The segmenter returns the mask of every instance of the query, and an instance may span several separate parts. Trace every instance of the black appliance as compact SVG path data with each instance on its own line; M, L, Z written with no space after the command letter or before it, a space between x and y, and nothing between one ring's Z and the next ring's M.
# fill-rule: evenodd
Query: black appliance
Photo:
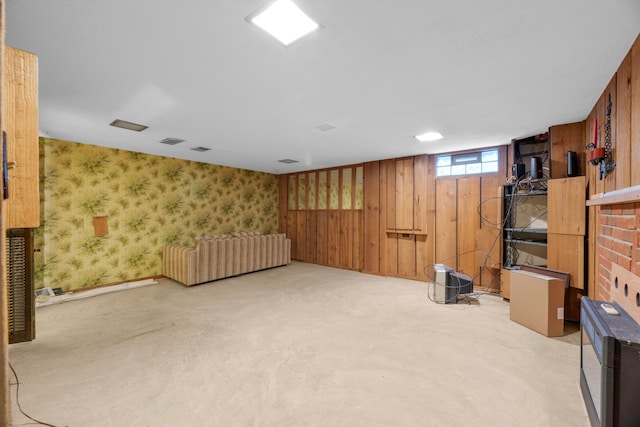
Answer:
M581 341L580 386L592 427L640 427L640 405L638 399L640 388L640 326L620 305L581 297ZM618 315L606 313L609 307L617 311Z

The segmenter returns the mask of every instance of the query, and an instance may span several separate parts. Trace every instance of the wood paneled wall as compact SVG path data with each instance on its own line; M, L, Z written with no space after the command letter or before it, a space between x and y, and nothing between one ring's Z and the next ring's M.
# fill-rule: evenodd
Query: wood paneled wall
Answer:
M363 193L364 181L362 164L330 169L304 172L279 176L279 232L286 233L292 244L292 259L300 261L359 271L363 270L364 243Z
M424 155L370 162L363 165L343 167L326 171L328 193L331 193L331 181L340 180L340 209L332 209L331 195L322 193L319 185L322 170L280 176L280 232L285 232L292 241L292 259L360 271L366 273L429 281L431 273L429 267L436 263L445 263L476 278L475 283L499 290L500 243L499 239L497 189L505 180L508 161L508 147L499 147L500 164L498 173L435 179L435 156ZM348 197L342 182L344 176L351 176L353 196L347 206L354 209L345 209L341 198ZM345 169L363 172L363 191L362 200L356 193L355 174L345 174ZM316 183L313 192L306 186L305 197L301 197L300 188L312 181ZM309 198L310 193L312 198L327 199L326 206ZM309 179L310 173L318 179ZM338 169L340 174L330 173Z
M582 146L587 146L593 139L594 125L597 118L601 143L605 141L606 106L610 95L612 104L611 119L612 158L616 163L616 168L601 180L599 176L599 168L584 161L588 183L588 194L593 195L640 185L640 115L640 35L622 62L585 121L585 136ZM588 212L589 217L588 234L588 295L593 296L597 295L596 284L601 273L597 245L599 229L600 207L590 206Z

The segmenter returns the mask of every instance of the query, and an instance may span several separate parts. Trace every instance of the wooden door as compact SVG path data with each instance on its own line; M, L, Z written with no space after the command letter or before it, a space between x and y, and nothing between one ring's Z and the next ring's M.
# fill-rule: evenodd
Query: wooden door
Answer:
M6 146L8 173L8 197L3 204L5 208L4 216L6 228L35 228L40 225L39 176L38 102L37 58L34 54L7 46L4 52L2 106L3 130L6 134Z

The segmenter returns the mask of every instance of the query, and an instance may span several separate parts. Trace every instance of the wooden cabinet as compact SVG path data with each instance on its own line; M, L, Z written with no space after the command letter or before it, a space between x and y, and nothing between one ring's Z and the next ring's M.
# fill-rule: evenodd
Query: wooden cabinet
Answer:
M579 289L584 289L585 277L585 256L584 252L586 228L586 177L579 177L555 179L549 181L548 245L548 268L569 272L571 276L570 281L570 286Z
M503 245L502 296L508 299L509 269L519 268L522 264L545 266L551 269L570 273L570 287L576 290L583 290L585 282L586 187L586 177L578 177L554 179L546 181L546 190L530 188L526 191L519 191L511 186L504 186L504 199L502 209L508 217L503 219ZM565 309L576 311L574 297L571 301L572 306Z
M34 54L7 46L4 52L2 100L2 118L3 130L6 134L6 158L8 170L8 198L3 201L3 213L6 228L34 228L40 226L39 175L38 107L38 85L37 58Z

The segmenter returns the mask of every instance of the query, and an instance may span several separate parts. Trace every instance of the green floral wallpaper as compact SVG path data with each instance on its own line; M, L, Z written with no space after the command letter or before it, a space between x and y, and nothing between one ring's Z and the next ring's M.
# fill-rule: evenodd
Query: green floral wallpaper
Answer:
M47 286L67 290L141 278L162 274L162 248L169 243L192 245L194 236L256 230L265 233L277 232L278 181L276 175L51 139L40 138L41 174L41 227L35 232L35 247L41 250L35 254L36 288ZM109 234L101 238L94 235L93 216L107 216Z

